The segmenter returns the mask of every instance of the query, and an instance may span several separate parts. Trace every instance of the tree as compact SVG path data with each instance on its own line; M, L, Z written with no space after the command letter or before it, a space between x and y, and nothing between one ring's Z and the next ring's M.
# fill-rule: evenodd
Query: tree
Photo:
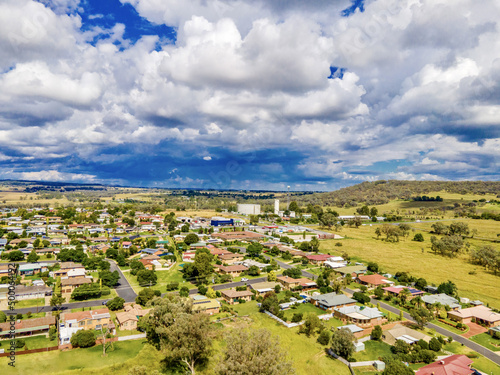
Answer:
M251 243L248 247L246 251L246 252L248 256L253 258L258 257L261 255L263 247L264 246L258 243Z
M441 342L435 337L433 337L429 342L429 349L435 351L435 352L439 352L441 350L442 346Z
M423 278L419 278L415 283L415 287L420 290L424 290L425 289L427 285L427 281Z
M443 282L438 286L437 291L439 293L444 293L450 296L454 297L458 295L458 290L456 286L452 281L448 280L447 282Z
M105 270L99 272L99 278L101 281L103 286L104 285L110 287L114 287L118 282L120 278L120 276L117 270L116 270L112 272Z
M324 213L326 214L322 214L319 220L321 225L326 227L330 228L337 222L338 218L331 213Z
M189 288L187 286L183 286L180 288L179 295L182 297L188 297L189 295Z
M119 297L115 297L107 302L106 305L110 310L114 311L118 310L123 309L125 301L123 298Z
M353 333L349 329L343 328L338 330L335 330L332 336L331 343L331 348L333 352L342 357L346 359L352 356L354 352L355 348L354 343L356 340Z
M283 271L283 275L286 276L297 279L302 277L302 273L301 269L297 268L291 268Z
M267 276L267 280L271 282L274 281L274 282L278 280L277 279L276 272L274 271L270 271Z
M417 307L419 308L414 308L410 310L410 315L421 329L431 320L432 320L432 316L427 308L423 307Z
M300 327L302 333L305 333L308 337L316 332L316 330L321 330L322 326L322 324L320 320L317 315L313 313L309 313L306 317L305 319L305 323Z
M194 243L200 242L199 241L199 236L194 233L191 233L187 234L184 240L185 244L190 245Z
M464 246L464 242L461 236L457 235L448 235L438 239L432 235L431 240L431 249L437 254L450 257L454 257L458 255L460 251Z
M154 270L142 270L137 273L137 280L140 286L147 286L147 285L151 286L156 284L157 282L157 276Z
M468 224L463 222L453 222L449 227L449 234L452 235L466 236L470 234L470 232Z
M63 297L59 294L54 293L50 300L50 306L54 307L58 310L60 310L62 305L65 301L65 298Z
M258 266L252 265L252 267L251 265L247 271L248 275L252 276L256 276L260 275L260 270Z
M378 214L378 209L376 207L372 207L370 210L370 212L369 216L374 217L376 218Z
M439 222L437 222L431 225L431 226L433 230L433 233L440 235L449 233L448 232L449 227Z
M353 295L353 299L354 299L360 303L365 304L369 302L370 302L370 297L365 294L361 292L355 292Z
M7 321L7 317L5 313L2 311L0 311L0 323L3 323Z
M70 341L72 346L84 348L94 346L95 344L96 338L93 330L79 330L71 336L71 340Z
M371 333L371 339L377 341L381 339L383 331L380 325L375 325Z
M376 273L379 272L379 265L377 263L373 262L369 262L367 266L367 269L368 271Z
M162 342L161 348L168 362L180 362L184 364L188 367L192 374L195 374L195 368L197 364L208 360L211 350L213 338L213 333L208 316L204 314L196 314L194 315L185 313L178 316L171 325L166 328L166 332L168 340Z
M34 248L30 253L27 258L27 262L33 263L38 261L39 259L39 257L36 252Z
M408 288L404 288L399 292L398 297L401 305L405 305L408 299L411 295L411 293Z
M328 345L330 341L331 335L330 331L326 330L323 330L318 337L317 342L321 344L322 345L326 346Z
M212 287L208 287L208 288L205 295L207 295L205 296L211 299L213 299L217 297L216 293Z
M9 253L8 254L9 260L12 261L20 261L24 260L24 256L23 252L19 250L16 250Z
M401 361L397 359L393 359L386 362L386 367L385 369L382 373L382 375L413 375L415 374L413 370L405 365Z
M149 288L145 288L139 292L136 298L136 303L140 304L141 306L145 306L150 300L154 298L155 294L153 289Z
M292 363L288 358L287 352L281 348L279 339L271 334L267 329L260 329L256 330L232 330L226 337L227 344L222 358L216 368L216 374L221 375L231 375L235 374L246 375L291 375L295 374Z
M141 270L145 270L145 268L144 264L137 260L132 260L130 263L130 269L131 269L130 273L135 276Z
M416 233L414 236L413 241L422 242L424 241L424 237L423 237L422 233Z
M250 222L250 224L253 225L258 225L259 221L259 216L257 215L251 215L249 216Z
M384 295L384 291L380 285L374 290L374 292L375 298L378 299L382 299Z

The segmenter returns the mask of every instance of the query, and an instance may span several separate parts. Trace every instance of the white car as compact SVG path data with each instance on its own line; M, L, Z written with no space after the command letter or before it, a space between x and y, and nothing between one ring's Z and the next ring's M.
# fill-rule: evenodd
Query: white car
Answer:
M243 278L240 280L245 282L249 280L248 278Z

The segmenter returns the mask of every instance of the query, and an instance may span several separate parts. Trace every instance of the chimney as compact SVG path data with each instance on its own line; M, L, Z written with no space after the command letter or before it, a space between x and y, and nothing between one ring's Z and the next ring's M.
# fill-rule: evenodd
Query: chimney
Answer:
M442 359L439 363L443 365L445 364L445 363Z

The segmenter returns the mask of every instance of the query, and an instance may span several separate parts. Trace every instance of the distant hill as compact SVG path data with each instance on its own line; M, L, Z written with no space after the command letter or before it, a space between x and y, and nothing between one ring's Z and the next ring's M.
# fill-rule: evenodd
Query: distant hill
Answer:
M399 199L410 199L413 197L425 195L434 192L445 191L449 193L464 194L475 194L479 195L490 194L494 194L500 197L500 182L488 181L412 181L390 180L382 180L373 182L365 182L331 192L309 194L301 196L298 200L302 204L312 203L321 205L342 207L355 206L359 204L376 205L388 203L390 200Z

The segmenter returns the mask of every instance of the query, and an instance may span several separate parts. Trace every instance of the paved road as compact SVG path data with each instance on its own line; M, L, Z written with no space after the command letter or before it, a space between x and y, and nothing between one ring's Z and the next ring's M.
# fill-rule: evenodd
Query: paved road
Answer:
M98 306L109 300L105 300L99 300L87 301L71 303L63 304L61 308L61 312L68 312L65 310L70 310L72 309L85 307ZM20 313L25 314L28 312L36 313L34 312L45 312L56 311L56 308L49 306L38 307L38 311L35 305L35 307L22 308L13 310L14 311L4 310L5 314Z
M115 287L116 292L120 297L125 299L126 302L134 302L137 295L123 274L123 273L114 260L106 259L110 264L110 272L117 270L120 276L118 283Z

